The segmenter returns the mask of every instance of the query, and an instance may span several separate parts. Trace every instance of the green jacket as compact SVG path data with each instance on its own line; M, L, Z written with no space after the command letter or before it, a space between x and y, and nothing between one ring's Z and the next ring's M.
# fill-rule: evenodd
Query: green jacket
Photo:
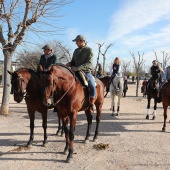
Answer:
M39 66L40 64L43 68L43 70L47 70L49 67L57 62L57 58L56 55L53 54L52 56L47 59L46 59L44 55L41 56L37 70L38 73L40 70Z
M92 68L93 56L93 52L91 48L86 46L83 46L85 47L75 49L71 62L70 61L71 66L77 67L78 70L81 70L85 72L86 73L91 72Z

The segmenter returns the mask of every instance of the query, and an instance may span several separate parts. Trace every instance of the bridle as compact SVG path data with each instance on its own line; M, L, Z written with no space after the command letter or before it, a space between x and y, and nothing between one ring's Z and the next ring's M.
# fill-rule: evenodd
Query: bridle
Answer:
M73 81L67 90L60 98L61 99L58 99L54 104L54 99L53 101L54 97L54 96L57 92L55 90L53 91L52 92L50 96L49 95L48 100L50 98L52 101L51 107L52 105L53 107L57 105L65 96L70 90L73 85L75 81L73 79ZM54 76L52 76L53 80L53 85L55 81L56 87L57 89L57 83L54 78ZM54 88L54 85L53 86ZM45 90L44 89L44 91L45 91Z
M15 81L17 81L17 84L19 91L20 92L16 91L16 86L15 88L16 83L13 88L14 88L13 91L13 95L17 93L18 94L19 94L24 98L28 95L24 95L26 94L26 89L23 90L23 82L26 86L26 84L23 77L22 76L18 76ZM18 79L19 81L21 83L18 83ZM11 83L12 85L13 87L13 83Z

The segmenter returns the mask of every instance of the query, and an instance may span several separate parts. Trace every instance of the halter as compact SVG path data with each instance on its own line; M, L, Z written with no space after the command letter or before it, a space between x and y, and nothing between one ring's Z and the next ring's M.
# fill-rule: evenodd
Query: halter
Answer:
M74 83L74 80L68 89L67 90L60 98L59 100L57 100L55 103L52 104L52 106L56 106L65 96L68 93L72 86L73 86ZM54 95L56 91L52 92L51 96L49 98L54 99ZM55 81L54 76L52 76L53 77L53 79L55 81L56 84L58 83ZM54 102L54 101L53 102Z

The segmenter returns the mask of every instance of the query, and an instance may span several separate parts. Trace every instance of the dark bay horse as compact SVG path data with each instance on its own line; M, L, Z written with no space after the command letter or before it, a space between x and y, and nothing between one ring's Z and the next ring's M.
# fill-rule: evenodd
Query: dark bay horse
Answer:
M169 105L170 107L170 82L169 82L165 84L164 84L162 88L162 101L164 112L164 122L162 130L163 131L167 130L166 129L166 125L167 113L167 109Z
M124 80L123 87L123 97L126 97L126 94L128 90L128 85L127 80Z
M144 86L143 84L141 88L141 93L143 93L143 97L146 97L147 93L145 84Z
M158 87L158 83L156 79L150 78L152 79L148 82L147 87L147 99L148 103L147 108L147 112L146 119L149 119L150 109L150 104L152 97L154 100L154 110L152 119L154 120L156 117L157 102L158 89L157 85Z
M47 135L46 131L47 127L47 108L48 107L44 106L42 99L41 88L38 75L32 70L30 69L24 68L22 68L18 70L12 73L13 72L8 71L8 73L12 75L12 77L11 82L14 96L14 100L18 103L20 103L24 97L27 105L27 110L29 115L30 121L30 138L27 144L27 146L30 146L32 144L34 137L34 126L35 112L38 111L42 116L42 122L43 120L42 126L44 130L44 138L43 145L44 147L47 141Z
M108 76L103 76L105 77L99 78L100 82L101 80L103 84L106 92L105 96L106 98L108 91L109 93L110 83L110 78L112 77Z
M70 162L71 159L73 154L73 150L74 134L76 125L77 117L77 113L84 110L86 114L88 123L87 134L86 132L85 142L89 141L90 134L90 130L92 125L92 115L89 111L89 97L88 90L87 88L83 88L80 82L75 76L73 72L67 67L63 65L59 64L51 67L51 68L46 74L46 76L42 77L41 80L43 96L43 99L44 105L48 106L52 104L47 100L53 96L54 101L53 105L57 105L61 119L62 119L64 128L66 141L66 145L64 151L65 154L68 150L69 152L66 161ZM96 118L96 127L95 134L93 140L95 141L97 138L98 134L98 130L101 117L102 107L104 99L104 87L101 81L97 79L96 80L97 85L96 90L96 97L95 104L97 113ZM70 128L67 127L68 122L68 118L70 121Z

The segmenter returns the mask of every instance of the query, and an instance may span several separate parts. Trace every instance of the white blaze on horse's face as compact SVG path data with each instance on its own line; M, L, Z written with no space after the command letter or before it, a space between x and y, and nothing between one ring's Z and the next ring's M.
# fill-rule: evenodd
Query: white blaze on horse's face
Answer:
M46 105L48 107L54 104L53 101L54 96L52 95L54 95L54 91L56 86L55 86L56 84L52 75L48 75L48 77L47 75L44 81L44 86L45 84L43 95L43 100L44 98L43 102L45 106Z

